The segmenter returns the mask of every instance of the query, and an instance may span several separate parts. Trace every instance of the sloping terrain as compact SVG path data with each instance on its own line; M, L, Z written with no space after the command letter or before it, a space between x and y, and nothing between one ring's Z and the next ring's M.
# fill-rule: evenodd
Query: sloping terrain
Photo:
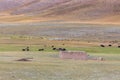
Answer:
M62 40L67 39L77 39L81 40L96 41L120 41L120 29L119 25L107 25L93 24L95 25L91 24L87 24L71 23L59 23L59 21L57 22L45 22L33 23L19 24L15 23L17 24L0 24L0 34L3 35L19 35L36 36L43 36L50 37L52 39L64 39Z
M26 21L30 22L35 21L47 21L48 19L51 20L55 20L72 21L78 21L95 22L95 21L102 22L108 22L119 23L120 21L120 7L120 1L116 0L19 0L0 0L0 20L1 18L0 22L17 22L21 21L25 22ZM43 19L45 20L40 20ZM11 20L8 20L9 19Z

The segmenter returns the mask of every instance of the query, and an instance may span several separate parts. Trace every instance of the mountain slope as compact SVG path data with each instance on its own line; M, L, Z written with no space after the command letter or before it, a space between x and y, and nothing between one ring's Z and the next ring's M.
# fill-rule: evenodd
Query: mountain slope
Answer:
M43 20L43 18L47 20L47 19L56 20L74 21L80 21L84 22L85 21L89 22L94 21L103 22L103 21L107 23L107 22L111 22L118 23L120 22L120 1L116 0L19 0L0 0L0 10L1 14L0 15L2 15L2 20L5 16L5 21L4 19L3 22L8 20L7 19L11 18L11 21L23 21L27 20L34 21L41 21L41 17ZM11 17L12 15L12 19ZM19 16L19 20L18 18Z

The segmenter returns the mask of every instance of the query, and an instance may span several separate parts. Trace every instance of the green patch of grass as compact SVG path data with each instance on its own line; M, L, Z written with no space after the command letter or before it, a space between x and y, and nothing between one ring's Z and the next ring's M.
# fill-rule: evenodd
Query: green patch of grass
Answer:
M72 47L67 49L75 51L77 50L78 51L85 51L89 53L99 53L112 54L119 54L120 52L120 48L114 47L104 47L106 48L98 47L78 47L72 48Z
M88 53L96 53L111 54L120 54L120 48L114 47L104 47L106 48L98 47L77 47L79 46L75 47L70 47L66 46L63 48L65 48L69 51L86 51ZM34 51L32 52L39 51L37 50L42 48L45 50L41 52L59 52L57 51L53 51L51 47L51 46L44 47L43 45L13 45L9 44L11 45L0 45L0 51L5 51L3 52L8 51L23 51L21 50L27 46L31 47L30 48L30 51ZM57 46L57 48L61 47L63 46Z
M0 45L0 51L20 51L22 48L22 46L12 45L8 45L10 44L6 45Z

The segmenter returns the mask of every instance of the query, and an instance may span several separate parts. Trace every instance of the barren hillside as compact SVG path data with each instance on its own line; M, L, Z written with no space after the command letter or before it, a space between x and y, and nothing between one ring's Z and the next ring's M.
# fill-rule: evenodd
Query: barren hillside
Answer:
M0 0L0 20L1 18L0 22L16 22L35 21L39 21L56 20L71 21L88 22L96 22L113 23L118 23L119 25L120 19L120 1L116 0Z

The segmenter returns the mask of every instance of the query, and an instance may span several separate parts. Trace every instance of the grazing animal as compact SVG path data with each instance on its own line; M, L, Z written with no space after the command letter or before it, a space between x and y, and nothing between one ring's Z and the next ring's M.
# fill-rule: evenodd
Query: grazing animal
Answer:
M62 51L66 51L66 49L64 48L60 48L57 50Z
M59 51L66 51L66 49L64 48L60 48Z
M26 51L31 51L28 49L26 49Z
M22 51L30 51L29 47L25 47L27 48L22 49Z
M61 51L62 49L63 48L59 48L57 49Z
M44 51L44 49L38 49L38 51Z
M25 49L22 49L22 51L25 51Z
M66 51L66 49L64 47L62 51Z
M113 45L110 44L107 46L111 47Z
M117 47L120 48L120 46Z
M105 47L105 45L100 45L101 47Z
M26 47L26 51L29 51L29 47Z
M53 48L53 50L60 51L66 51L66 49L64 48Z
M56 48L51 49L54 50L56 50Z

